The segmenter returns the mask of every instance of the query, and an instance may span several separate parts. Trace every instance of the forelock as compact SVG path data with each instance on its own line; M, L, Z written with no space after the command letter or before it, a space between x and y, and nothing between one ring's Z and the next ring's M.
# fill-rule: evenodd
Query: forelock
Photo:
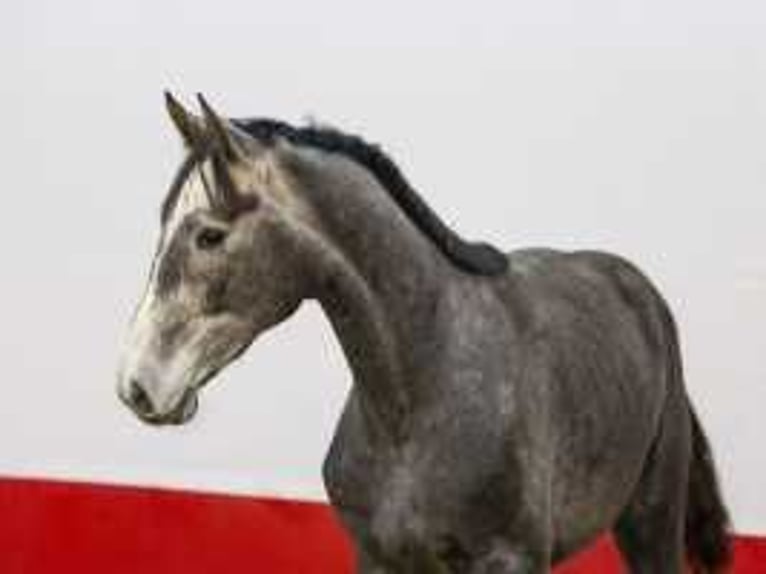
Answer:
M188 214L200 209L212 209L210 191L206 186L213 183L211 160L203 158L191 153L179 169L162 207L161 217L164 237L171 237L180 224Z

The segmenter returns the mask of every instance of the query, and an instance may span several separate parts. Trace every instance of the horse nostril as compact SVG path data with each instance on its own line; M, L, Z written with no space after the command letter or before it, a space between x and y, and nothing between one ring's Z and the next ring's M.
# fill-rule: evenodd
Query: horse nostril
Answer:
M131 380L129 387L129 400L137 410L146 415L153 413L154 409L152 402L145 390L140 385L136 380Z

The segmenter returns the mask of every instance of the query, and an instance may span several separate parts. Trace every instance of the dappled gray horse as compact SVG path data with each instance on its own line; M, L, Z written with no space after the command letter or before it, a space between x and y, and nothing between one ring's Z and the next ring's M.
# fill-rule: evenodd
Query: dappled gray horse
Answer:
M709 448L685 391L676 330L666 303L643 274L628 262L606 253L527 249L505 255L486 244L465 242L439 220L383 152L355 137L319 127L298 128L273 120L227 120L217 116L201 97L202 117L190 114L168 95L167 106L189 152L162 206L162 231L147 289L133 321L121 368L118 396L146 423L184 423L194 415L198 391L262 332L289 317L305 298L318 300L336 332L353 373L354 382L323 469L327 493L356 544L360 573L540 573L610 529L633 573L681 573L685 555L698 573L719 571L729 556L726 512L720 498Z

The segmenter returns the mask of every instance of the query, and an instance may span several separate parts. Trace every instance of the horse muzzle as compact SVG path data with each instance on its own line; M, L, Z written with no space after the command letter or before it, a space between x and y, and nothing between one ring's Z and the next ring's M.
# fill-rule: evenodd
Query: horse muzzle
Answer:
M137 379L131 379L124 389L122 387L118 392L119 398L140 420L148 424L159 426L184 424L193 418L197 411L199 402L196 390L191 388L184 391L171 408L159 410L150 396Z

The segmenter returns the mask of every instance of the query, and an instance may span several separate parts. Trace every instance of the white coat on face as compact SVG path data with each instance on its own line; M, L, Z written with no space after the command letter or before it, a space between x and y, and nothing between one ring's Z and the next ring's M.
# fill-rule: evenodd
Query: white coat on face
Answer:
M218 203L227 198L210 195L220 190L211 188L216 182L212 161L206 160L190 169L165 220L145 292L132 321L124 348L118 381L118 394L133 411L148 422L186 422L179 413L199 387L247 347L259 332L284 319L298 307L303 296L299 281L284 280L296 263L288 264L273 251L288 237L302 236L302 246L315 242L317 223L309 205L294 192L291 179L281 172L278 158L273 153L259 148L257 152L227 165L233 186L241 195L252 194L253 208L244 210L232 219L222 218ZM227 239L223 250L201 253L193 237L207 225L225 229ZM170 290L166 289L165 264L178 255L177 248L181 249L183 259L193 271ZM230 263L225 292L229 297L213 312L209 312L210 294L217 279L216 265ZM259 240L267 251L257 258L243 257L243 250L252 248ZM251 272L257 274L262 280L254 290ZM248 260L253 269L233 268Z
M215 327L213 319L200 317L192 321L198 325L190 325L193 336L170 360L161 360L157 350L160 346L158 324L161 313L166 313L168 302L159 300L157 296L157 280L158 266L180 225L187 216L196 211L210 209L211 203L204 181L213 182L211 161L205 161L191 171L183 184L173 209L164 224L144 294L134 314L123 348L118 378L118 394L126 403L131 404L131 385L133 381L139 382L158 415L174 410L187 391L201 375L196 367L200 353L199 348L207 331ZM183 297L183 290L176 296ZM170 385L163 381L174 381Z

